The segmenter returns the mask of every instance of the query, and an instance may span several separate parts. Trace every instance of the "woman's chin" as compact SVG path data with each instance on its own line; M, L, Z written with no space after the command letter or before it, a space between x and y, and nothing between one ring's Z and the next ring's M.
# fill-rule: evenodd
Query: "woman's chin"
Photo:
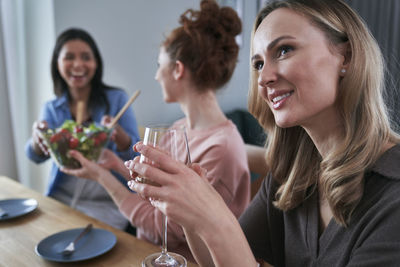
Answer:
M176 103L177 102L176 99L172 98L168 96L164 96L164 98L163 98L165 103Z
M281 128L289 128L295 126L297 126L297 124L291 121L285 120L275 120L276 125Z

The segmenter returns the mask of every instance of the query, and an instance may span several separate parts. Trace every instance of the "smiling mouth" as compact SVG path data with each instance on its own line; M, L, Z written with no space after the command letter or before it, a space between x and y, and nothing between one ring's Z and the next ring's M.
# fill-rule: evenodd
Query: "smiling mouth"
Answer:
M71 72L71 76L76 77L81 77L85 76L85 73L83 72Z
M283 99L288 97L293 94L293 91L289 92L279 96L273 98L272 101L274 103L276 103L282 100Z
M71 78L75 80L81 80L85 78L87 76L83 75L72 75Z

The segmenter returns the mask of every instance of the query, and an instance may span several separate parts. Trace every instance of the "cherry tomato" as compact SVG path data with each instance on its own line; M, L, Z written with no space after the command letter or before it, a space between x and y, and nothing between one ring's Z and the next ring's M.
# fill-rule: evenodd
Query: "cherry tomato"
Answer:
M97 135L96 139L99 139L100 142L103 142L107 140L107 134L105 132L101 132Z
M94 140L94 146L98 146L101 142L101 140L97 137L96 137L92 140Z
M77 125L74 130L76 134L77 133L83 132L83 130L82 126L78 125Z
M72 137L69 139L69 143L68 144L70 149L76 149L74 148L78 147L79 143L79 140L76 138Z
M57 133L53 135L50 137L50 143L55 143L61 140L62 139L62 135L61 133Z
M66 129L63 128L59 130L59 133L61 133L65 135L69 135L71 133Z

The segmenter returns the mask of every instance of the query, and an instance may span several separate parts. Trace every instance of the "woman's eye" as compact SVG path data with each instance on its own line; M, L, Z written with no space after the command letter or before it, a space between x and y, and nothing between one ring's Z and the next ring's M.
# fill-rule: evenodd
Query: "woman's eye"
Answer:
M65 60L73 60L74 59L74 55L72 54L66 54L64 57Z
M278 58L285 56L286 54L293 50L293 47L286 45L284 45L278 48L278 52L277 54Z
M263 65L263 62L261 61L257 61L253 63L253 68L258 71L262 69Z
M93 57L89 54L82 54L81 56L82 60L86 61L90 61L92 58Z

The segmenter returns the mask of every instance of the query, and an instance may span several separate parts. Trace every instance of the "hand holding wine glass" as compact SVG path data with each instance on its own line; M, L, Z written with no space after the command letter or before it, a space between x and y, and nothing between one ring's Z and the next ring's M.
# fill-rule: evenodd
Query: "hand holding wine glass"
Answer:
M190 164L189 146L188 148L186 133L184 128L170 128L162 126L158 126L154 127L146 127L143 144L159 148L175 160L180 161L186 164ZM169 252L167 250L167 223L168 221L166 216L163 217L163 226L162 249L161 253L157 253L150 255L143 260L142 265L144 267L150 266L155 267L161 266L166 267L183 267L187 266L186 259L182 256L178 254ZM138 182L144 183L155 184L151 180L139 175L135 180ZM140 157L140 162L152 165L155 163L143 156ZM154 199L150 199L150 201L154 201Z
M134 146L135 150L145 156L152 161L153 166L140 163L138 158L132 161L126 163L126 167L135 174L133 176L146 176L161 186L159 187L132 181L129 184L130 188L145 198L153 198L152 205L164 213L176 223L182 226L185 232L186 238L196 236L196 241L190 238L191 250L193 244L198 245L206 245L203 240L212 240L213 247L207 247L211 252L223 247L216 245L219 241L228 240L232 240L232 234L238 239L246 241L236 218L221 196L209 182L207 178L207 171L195 163L187 167L180 163L175 161L170 157L156 148L143 144L140 142ZM211 258L210 254L206 255L208 251L200 250L196 250L195 260L203 266L210 266L212 261L222 262L225 260ZM222 231L226 234L226 239L220 234L222 229L232 229L232 231ZM242 243L238 242L240 249Z

